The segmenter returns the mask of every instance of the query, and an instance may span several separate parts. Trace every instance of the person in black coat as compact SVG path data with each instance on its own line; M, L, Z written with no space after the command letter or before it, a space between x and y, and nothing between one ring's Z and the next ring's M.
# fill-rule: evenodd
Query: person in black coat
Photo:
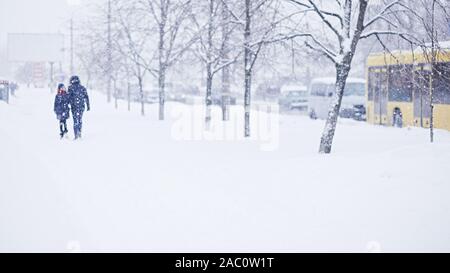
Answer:
M70 85L68 90L69 96L69 100L73 118L74 122L74 129L75 139L81 138L82 124L82 120L83 114L85 110L85 105L87 111L90 111L90 107L89 98L86 88L80 84L79 76L72 76L70 80L71 85Z
M57 93L55 97L54 106L54 111L60 123L59 125L60 129L60 137L63 138L65 134L67 134L68 133L66 120L70 117L69 110L69 96L67 92L66 91L64 84L59 84L58 87Z

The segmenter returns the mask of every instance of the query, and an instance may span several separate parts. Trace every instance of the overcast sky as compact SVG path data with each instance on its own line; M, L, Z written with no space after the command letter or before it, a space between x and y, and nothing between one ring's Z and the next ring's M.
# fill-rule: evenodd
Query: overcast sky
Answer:
M84 11L82 8L95 2L100 2L103 0L0 0L0 74L6 73L6 41L7 33L58 33L68 34L68 21L73 11L76 16ZM68 4L71 2L79 2L79 6L72 6Z

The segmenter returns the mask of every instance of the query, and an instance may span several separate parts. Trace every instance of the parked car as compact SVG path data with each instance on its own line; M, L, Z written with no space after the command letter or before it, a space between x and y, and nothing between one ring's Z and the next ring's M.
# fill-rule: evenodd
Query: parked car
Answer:
M261 99L267 101L275 101L280 97L281 93L281 89L280 84L279 84L275 82L266 82L259 84L256 89L255 96L257 99Z
M8 101L9 97L9 83L8 81L3 79L4 78L0 78L0 100L3 100Z
M155 92L152 92L144 91L144 101L147 103L153 104L154 103L158 103L159 101L159 94Z
M313 119L326 119L328 114L329 110L335 91L335 78L316 78L312 80L310 87L309 106L309 116ZM365 80L358 78L348 78L347 80L341 105L340 116L346 118L352 118L356 120L366 120L365 91Z
M222 94L220 93L213 93L211 97L213 106L214 105L222 105ZM229 98L229 105L236 105L236 100L237 102L236 96L232 93L230 93Z
M186 95L181 93L168 93L166 97L168 101L172 101L185 103L186 101Z
M9 86L10 92L11 95L15 96L16 89L17 90L19 89L19 85L15 82L9 82Z
M298 110L307 112L308 108L308 91L306 86L300 85L286 85L281 88L281 93L278 102L281 110L292 110L296 109Z

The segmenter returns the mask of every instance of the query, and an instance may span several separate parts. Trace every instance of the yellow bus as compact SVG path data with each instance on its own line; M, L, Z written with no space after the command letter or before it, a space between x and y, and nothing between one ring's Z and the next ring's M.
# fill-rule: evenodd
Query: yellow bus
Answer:
M413 126L429 128L430 124L430 92L433 86L434 127L443 129L450 130L450 47L440 49L436 56L434 77L432 77L429 53L418 49L411 51L396 51L388 53L377 53L369 55L367 62L367 69L366 74L367 80L366 89L367 123L392 126Z

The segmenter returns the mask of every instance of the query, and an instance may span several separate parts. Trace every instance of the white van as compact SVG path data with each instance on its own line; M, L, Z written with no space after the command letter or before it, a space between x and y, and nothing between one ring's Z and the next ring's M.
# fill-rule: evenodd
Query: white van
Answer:
M335 84L336 78L317 78L313 79L310 86L309 109L309 116L313 119L326 119L332 102L335 90ZM341 105L340 116L346 118L352 118L356 120L365 120L366 116L365 97L365 80L358 78L348 78L347 80Z
M302 85L286 85L281 87L281 93L279 99L279 105L281 109L286 110L291 110L296 109L300 111L307 113L308 105L308 99L309 93L308 95L307 87Z

